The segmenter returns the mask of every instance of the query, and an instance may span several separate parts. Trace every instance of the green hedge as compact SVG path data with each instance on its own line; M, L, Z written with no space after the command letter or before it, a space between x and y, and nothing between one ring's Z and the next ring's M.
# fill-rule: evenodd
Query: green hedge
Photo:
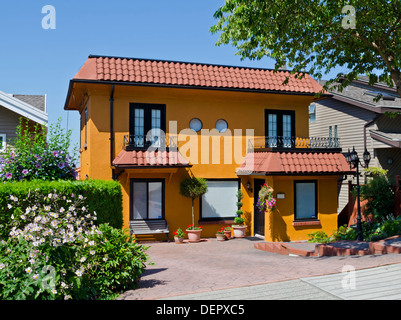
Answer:
M58 199L60 199L60 206L68 207L68 203L65 203L64 196L68 199L73 194L76 196L82 195L86 200L87 209L91 212L95 211L97 215L97 224L107 223L111 226L115 228L121 229L123 224L122 209L122 193L120 184L115 181L94 180L76 181L68 181L64 180L56 181L49 181L36 180L32 181L13 182L0 183L0 234L1 238L7 237L9 223L14 208L7 208L14 203L10 198L11 195L21 200L28 198L28 193L36 191L45 197L51 194L57 194ZM29 202L25 205L29 206ZM25 210L25 208L20 209Z

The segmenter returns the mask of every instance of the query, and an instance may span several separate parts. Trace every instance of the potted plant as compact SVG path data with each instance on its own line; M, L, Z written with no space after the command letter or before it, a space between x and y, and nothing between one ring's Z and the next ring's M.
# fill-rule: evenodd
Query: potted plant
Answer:
M183 242L185 235L184 231L180 228L177 229L177 230L173 232L175 243L179 244L183 243Z
M216 237L218 241L225 241L226 239L225 233L224 230L224 226L222 229L218 229L216 233Z
M234 233L234 237L237 238L241 238L245 237L246 227L248 226L244 225L245 219L241 216L243 215L243 211L241 209L243 204L241 201L243 197L243 192L239 189L237 193L237 200L238 198L237 204L238 210L236 211L237 217L234 218L234 223L232 226Z
M225 226L224 228L223 226L224 233L227 240L229 240L231 237L232 232L232 228L229 226Z
M257 206L260 213L264 214L268 208L270 211L274 211L276 208L276 200L273 196L273 188L272 188L265 183L261 188L258 194L258 199Z
M202 227L196 227L194 220L194 200L200 197L207 192L207 188L208 188L206 179L193 177L189 177L181 181L180 186L180 194L186 197L191 198L192 204L192 223L186 230L189 242L199 242L202 229Z

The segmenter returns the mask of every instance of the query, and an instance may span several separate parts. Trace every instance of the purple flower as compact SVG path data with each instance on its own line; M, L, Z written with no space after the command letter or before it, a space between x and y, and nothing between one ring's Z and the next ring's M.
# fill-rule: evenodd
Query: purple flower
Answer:
M58 165L58 168L63 169L65 166L66 165L62 162L61 161Z
M55 157L58 157L58 152L56 151L52 151L52 155Z
M40 169L41 168L41 164L39 163L37 163L36 166L37 169Z
M8 173L10 172L6 173L5 177L8 179L11 179L12 177L12 173Z
M29 171L27 169L23 169L22 172L23 176L24 175L28 174Z

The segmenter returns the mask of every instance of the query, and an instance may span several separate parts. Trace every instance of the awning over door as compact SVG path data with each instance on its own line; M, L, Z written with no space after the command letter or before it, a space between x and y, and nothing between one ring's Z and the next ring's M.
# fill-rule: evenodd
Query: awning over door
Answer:
M355 170L351 169L345 157L342 153L334 152L322 152L304 151L300 152L294 151L289 152L269 151L267 152L256 152L248 153L240 167L237 171L237 175L324 175L334 175L355 174Z
M155 168L170 168L189 167L193 166L177 151L152 151L122 150L117 156L114 160L112 164L116 169Z

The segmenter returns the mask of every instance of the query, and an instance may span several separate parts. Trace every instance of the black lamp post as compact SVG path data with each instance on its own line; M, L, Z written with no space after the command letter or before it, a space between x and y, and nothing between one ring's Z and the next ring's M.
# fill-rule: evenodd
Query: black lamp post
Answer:
M365 151L363 154L363 160L365 165L363 165L359 159L357 152L355 151L355 147L353 147L352 153L348 148L348 152L345 156L347 161L353 168L356 168L357 182L357 230L358 234L357 239L359 241L364 241L363 237L361 219L360 196L359 173L359 165L360 163L363 168L368 168L371 158L370 154L365 147Z

